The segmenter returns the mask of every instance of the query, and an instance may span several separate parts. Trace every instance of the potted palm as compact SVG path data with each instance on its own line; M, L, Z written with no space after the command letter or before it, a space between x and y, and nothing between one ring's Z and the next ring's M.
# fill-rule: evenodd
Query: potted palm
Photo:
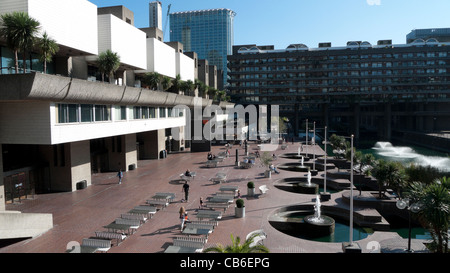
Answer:
M235 212L235 216L238 218L242 218L245 217L245 209L244 200L242 199L237 199L236 202Z
M271 164L273 160L273 156L268 152L262 152L264 153L260 156L260 160L263 165L267 167L267 169L264 174L265 177L267 178L271 178L271 171L269 167Z
M254 182L251 181L247 183L247 195L250 196L254 196L255 192L255 187Z

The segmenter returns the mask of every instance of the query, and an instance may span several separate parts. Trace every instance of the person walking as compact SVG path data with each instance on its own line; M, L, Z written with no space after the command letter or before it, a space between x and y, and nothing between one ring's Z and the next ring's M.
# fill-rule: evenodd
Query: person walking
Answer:
M118 174L117 172L117 177L119 177L119 183L117 184L121 184L123 176L123 174L122 170L119 170Z
M188 200L189 190L189 185L187 181L185 181L185 185L184 183L182 191L184 192L185 196L185 202L189 201Z
M186 212L184 207L182 207L184 206L180 207L179 213L179 217L181 225L181 231L183 231L184 224L185 218L185 216L184 218Z

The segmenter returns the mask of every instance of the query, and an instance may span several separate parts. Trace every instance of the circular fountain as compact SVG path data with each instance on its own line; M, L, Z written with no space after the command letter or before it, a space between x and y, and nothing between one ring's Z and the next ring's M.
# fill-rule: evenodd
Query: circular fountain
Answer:
M320 198L317 194L316 201L314 208L315 212L314 215L309 215L304 217L303 219L306 225L306 231L313 237L317 237L329 235L334 233L335 225L335 220L328 216L321 214L321 208Z
M310 168L309 166L305 166L304 163L305 158L302 156L300 156L301 160L299 165L299 163L283 163L277 166L280 169L291 171L300 172L307 172L311 169Z
M299 183L298 184L296 188L297 189L299 193L310 194L317 194L319 189L319 185L315 183L311 183L311 173L308 169L307 178L307 182L303 182Z

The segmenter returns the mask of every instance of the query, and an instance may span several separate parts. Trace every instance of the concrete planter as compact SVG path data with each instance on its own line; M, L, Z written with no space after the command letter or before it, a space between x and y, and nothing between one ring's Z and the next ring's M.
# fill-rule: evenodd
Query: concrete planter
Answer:
M245 216L245 206L241 208L235 207L235 217L240 218L246 217Z
M247 188L247 195L250 196L254 196L255 194L255 188Z

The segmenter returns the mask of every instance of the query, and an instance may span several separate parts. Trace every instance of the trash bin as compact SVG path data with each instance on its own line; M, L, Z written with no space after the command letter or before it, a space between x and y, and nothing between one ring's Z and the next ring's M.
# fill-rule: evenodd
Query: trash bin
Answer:
M81 181L76 183L76 189L78 190L85 189L87 186L87 181L85 180Z

